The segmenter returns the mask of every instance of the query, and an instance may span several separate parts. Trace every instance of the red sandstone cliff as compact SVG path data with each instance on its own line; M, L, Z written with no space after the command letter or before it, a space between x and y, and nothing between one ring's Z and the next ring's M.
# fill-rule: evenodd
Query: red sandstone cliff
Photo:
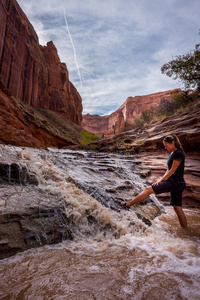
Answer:
M42 110L39 111L23 103L16 100L5 87L0 80L0 144L10 144L18 146L41 147L49 147L47 146L61 147L78 144L81 137L82 128L59 114L52 111Z
M132 129L134 125L134 118L140 115L142 111L150 109L150 107L154 107L159 105L160 101L164 99L168 101L172 100L171 91L165 91L144 96L128 97L126 101L120 106L118 110L107 116L91 115L89 114L83 115L82 126L85 129L95 134L100 136L103 134L106 136L110 136L121 133L128 130Z
M74 86L69 80L67 68L65 64L60 62L56 49L53 42L49 42L45 47L40 46L37 35L29 21L15 0L5 0L0 2L0 73L1 79L6 87L15 98L25 102L34 108L42 108L54 111L64 116L75 123L80 125L82 118L82 99Z

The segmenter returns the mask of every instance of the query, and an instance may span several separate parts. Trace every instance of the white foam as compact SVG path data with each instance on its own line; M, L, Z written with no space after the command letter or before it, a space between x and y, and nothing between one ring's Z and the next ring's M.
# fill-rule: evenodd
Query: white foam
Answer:
M67 271L63 265L67 259L73 258L70 266L80 270L84 269L86 276L105 276L113 276L113 280L121 283L122 298L127 296L136 297L135 299L167 299L178 299L177 294L184 299L198 299L200 291L199 283L200 279L199 271L200 267L200 243L198 235L188 231L184 232L178 229L178 223L175 223L172 209L167 209L167 214L156 219L150 228L138 219L134 211L115 212L104 206L92 197L72 183L67 181L69 168L73 169L73 163L69 160L64 166L56 161L60 153L58 149L50 149L44 153L39 150L23 149L18 151L19 159L24 162L30 163L32 170L40 180L39 188L45 195L49 195L49 203L46 199L40 199L38 205L42 205L43 201L48 204L62 204L68 217L72 218L77 228L77 239L72 242L67 241L53 246L47 246L25 252L0 262L0 267L5 269L12 279L12 265L14 264L26 272L32 271L34 277L45 275L39 272L40 268L44 270L48 287L48 271L50 276L55 270L62 277L63 287L67 289L65 278ZM196 217L195 224L199 222L199 210L186 209L187 214L192 218ZM88 215L98 222L88 224ZM71 154L72 150L63 150L60 152ZM164 284L169 280L167 291ZM19 192L15 198L22 199ZM40 265L43 257L45 265ZM86 265L84 259L91 263ZM28 269L22 267L30 264ZM81 152L85 157L89 154ZM23 274L19 274L23 281ZM30 285L34 282L29 279ZM56 269L59 262L59 270ZM121 274L125 274L124 280Z
M98 272L100 270L99 266L95 265L91 266L89 269L89 271L94 272Z

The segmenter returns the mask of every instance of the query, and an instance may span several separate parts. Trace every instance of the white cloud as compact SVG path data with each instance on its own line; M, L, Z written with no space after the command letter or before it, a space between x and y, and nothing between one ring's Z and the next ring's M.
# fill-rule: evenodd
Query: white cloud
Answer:
M199 0L170 0L162 2L156 0L152 1L146 0L100 0L89 0L85 1L79 0L40 0L39 6L36 0L18 0L20 4L32 23L39 37L41 45L53 39L61 59L67 64L70 79L76 86L83 99L84 113L105 113L116 109L125 101L128 96L142 95L172 89L180 86L175 81L161 74L160 69L163 64L171 60L173 56L184 53L194 48L195 44L199 43L199 18L200 4ZM72 47L65 24L62 5L65 7L70 30L77 55L77 60L83 83L83 89L80 83Z

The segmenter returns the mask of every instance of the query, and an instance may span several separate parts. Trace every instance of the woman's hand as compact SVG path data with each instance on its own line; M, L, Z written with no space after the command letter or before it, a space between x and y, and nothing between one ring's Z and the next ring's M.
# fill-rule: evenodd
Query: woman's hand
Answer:
M159 184L161 182L167 179L172 176L180 164L182 162L175 160L174 159L171 169L166 171L166 172L162 178L156 182L152 184L154 186L155 184L155 186Z
M161 181L162 183L162 179L159 180L151 185L155 186L158 185Z

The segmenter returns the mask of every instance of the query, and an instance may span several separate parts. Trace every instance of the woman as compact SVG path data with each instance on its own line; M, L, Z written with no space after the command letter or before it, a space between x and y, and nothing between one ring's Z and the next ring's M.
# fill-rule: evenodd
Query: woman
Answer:
M157 194L169 192L171 193L171 200L170 204L173 206L176 213L178 217L181 227L187 228L187 220L184 213L182 209L182 193L185 188L184 171L185 158L185 154L182 147L180 142L177 136L173 135L169 135L164 138L163 143L166 150L170 153L169 157L167 161L168 168L163 177L155 183L148 187L146 187L144 191L137 196L132 200L128 202L125 202L118 200L118 203L125 209L129 210L130 206L143 201L150 195L154 193Z

